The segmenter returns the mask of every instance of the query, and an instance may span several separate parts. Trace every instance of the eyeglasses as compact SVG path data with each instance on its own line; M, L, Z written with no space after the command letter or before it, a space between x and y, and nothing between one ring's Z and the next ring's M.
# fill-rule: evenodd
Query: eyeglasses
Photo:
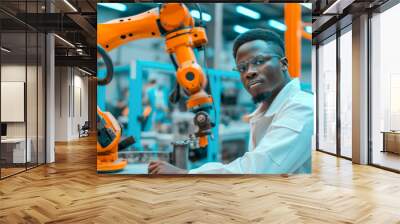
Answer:
M234 71L238 71L240 73L245 73L248 69L250 64L257 67L264 64L269 61L274 57L282 58L280 57L282 56L275 54L271 54L269 55L259 55L254 57L247 61L239 63L235 68L233 68Z

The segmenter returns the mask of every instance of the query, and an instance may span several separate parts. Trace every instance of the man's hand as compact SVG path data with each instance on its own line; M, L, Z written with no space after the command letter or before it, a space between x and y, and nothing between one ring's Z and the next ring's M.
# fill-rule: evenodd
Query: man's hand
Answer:
M149 163L148 170L148 174L187 174L188 172L187 170L181 169L168 163L164 161L152 161Z

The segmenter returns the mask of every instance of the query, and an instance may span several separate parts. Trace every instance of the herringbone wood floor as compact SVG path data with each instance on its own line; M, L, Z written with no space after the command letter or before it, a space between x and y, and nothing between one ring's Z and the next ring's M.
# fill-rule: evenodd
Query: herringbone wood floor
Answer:
M159 177L103 175L97 175L95 171L95 138L87 138L66 144L56 144L56 163L40 167L4 180L0 182L0 223L178 223L374 223L400 223L400 175L368 166L352 165L350 161L336 158L332 156L317 152L313 154L313 174L286 177L276 176L238 176L212 177L208 176L188 177Z

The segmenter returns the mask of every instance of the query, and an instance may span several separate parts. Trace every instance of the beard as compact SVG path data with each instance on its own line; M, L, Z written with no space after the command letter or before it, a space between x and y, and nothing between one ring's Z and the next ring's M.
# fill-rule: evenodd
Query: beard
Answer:
M253 97L252 99L255 104L258 104L262 102L269 101L270 101L270 100L272 96L272 92L268 91L261 93Z

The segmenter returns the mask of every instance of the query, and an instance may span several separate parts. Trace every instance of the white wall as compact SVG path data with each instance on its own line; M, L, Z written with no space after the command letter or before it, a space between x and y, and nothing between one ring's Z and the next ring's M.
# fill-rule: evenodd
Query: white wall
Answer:
M83 73L76 74L77 70L75 70L74 81L75 90L73 94L76 94L73 96L75 105L73 109L74 110L76 111L72 113L72 134L71 132L72 138L77 138L79 133L77 128L78 124L83 125L85 121L88 121L88 79L89 78L78 75Z
M56 127L55 138L56 141L68 141L76 139L79 137L78 132L78 124L83 125L88 119L88 78L83 76L84 74L75 68L67 67L56 67L56 80L55 87L56 85L55 102L55 123ZM82 113L80 113L79 107L81 105Z
M68 71L69 71L67 67L56 67L55 70L55 141L68 141L68 123L69 111L69 106L68 102L69 98L68 94L69 92L68 87L69 89L69 80Z

